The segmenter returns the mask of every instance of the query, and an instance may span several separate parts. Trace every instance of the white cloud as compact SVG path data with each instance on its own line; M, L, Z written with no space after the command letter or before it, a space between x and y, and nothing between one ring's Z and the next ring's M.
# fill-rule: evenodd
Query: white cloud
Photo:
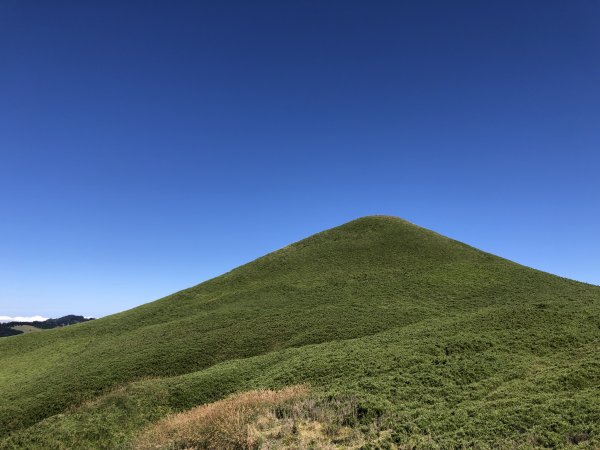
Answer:
M1 316L0 314L0 323L7 322L13 322L11 321L19 322L44 321L49 319L38 315L34 316L25 317L21 316L12 317L10 316Z

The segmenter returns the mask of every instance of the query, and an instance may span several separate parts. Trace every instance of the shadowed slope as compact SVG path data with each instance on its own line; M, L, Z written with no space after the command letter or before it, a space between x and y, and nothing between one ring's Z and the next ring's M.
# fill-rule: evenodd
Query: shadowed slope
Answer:
M0 430L18 430L122 384L146 377L175 377L140 384L169 392L162 400L147 410L139 406L141 421L218 398L239 389L307 381L327 389L351 390L389 401L392 390L410 403L429 391L429 402L439 407L450 398L469 400L468 392L455 387L484 381L502 368L508 370L495 381L478 387L481 399L512 378L523 380L536 376L531 357L548 358L545 365L560 364L579 374L568 352L592 352L598 336L600 288L555 277L488 254L396 218L366 217L318 234L245 265L215 279L138 308L91 322L41 334L4 338L0 343L0 390L5 400L0 407ZM436 379L436 390L424 383L422 377ZM207 385L203 381L213 373L222 374ZM351 362L359 356L366 365L357 367ZM183 395L179 396L173 386L181 382ZM452 358L467 353L475 359Z

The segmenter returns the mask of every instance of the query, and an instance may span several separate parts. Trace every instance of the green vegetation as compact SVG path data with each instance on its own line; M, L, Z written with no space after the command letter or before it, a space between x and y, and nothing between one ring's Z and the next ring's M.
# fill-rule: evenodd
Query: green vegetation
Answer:
M17 325L12 327L12 329L18 331L22 333L26 333L37 332L42 331L42 329L31 325Z
M307 382L317 399L356 398L357 429L376 427L387 432L388 440L374 445L407 448L489 448L600 447L600 287L583 284L527 268L449 239L396 218L366 217L318 234L199 285L138 308L98 320L49 331L0 339L0 448L128 448L154 421L242 391L265 388L278 389Z

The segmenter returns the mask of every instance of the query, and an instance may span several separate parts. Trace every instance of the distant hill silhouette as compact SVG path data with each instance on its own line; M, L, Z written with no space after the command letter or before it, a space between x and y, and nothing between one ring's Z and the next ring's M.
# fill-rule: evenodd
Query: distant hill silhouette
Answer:
M0 323L0 337L4 337L22 334L24 332L14 328L15 326L28 325L40 329L50 329L74 324L88 321L94 319L76 315L68 315L54 319L48 319L44 321L34 321L26 322L16 321L4 323Z

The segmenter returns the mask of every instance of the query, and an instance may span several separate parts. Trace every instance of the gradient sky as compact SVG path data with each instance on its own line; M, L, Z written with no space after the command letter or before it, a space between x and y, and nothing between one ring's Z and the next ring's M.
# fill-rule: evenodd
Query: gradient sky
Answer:
M395 215L517 262L578 280L600 284L600 5L599 1L379 1L207 2L177 1L37 1L3 0L0 4L0 315L54 317L66 314L102 316L144 303L200 282L313 233L367 214Z

